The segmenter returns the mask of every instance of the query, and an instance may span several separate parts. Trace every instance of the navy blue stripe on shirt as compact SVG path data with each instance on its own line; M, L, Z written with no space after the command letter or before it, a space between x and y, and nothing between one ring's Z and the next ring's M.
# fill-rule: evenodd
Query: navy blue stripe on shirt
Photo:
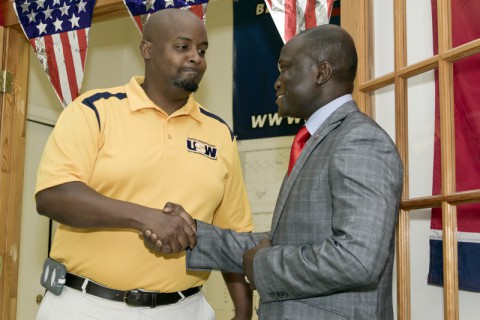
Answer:
M232 131L228 125L223 119L218 116L214 114L209 112L202 108L200 108L201 113L212 118L217 120L222 123L226 125L229 130L231 137L232 142L234 139L234 135Z
M82 103L94 111L96 116L99 127L100 130L101 128L99 114L97 109L94 103L99 100L102 99L108 99L112 97L114 97L120 100L127 98L126 93L118 93L114 94L107 92L100 92L102 93L97 93L83 100Z

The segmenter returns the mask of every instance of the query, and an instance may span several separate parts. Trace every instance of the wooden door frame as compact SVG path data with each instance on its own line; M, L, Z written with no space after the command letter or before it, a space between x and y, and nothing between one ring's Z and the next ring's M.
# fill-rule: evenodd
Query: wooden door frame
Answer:
M0 92L0 219L1 223L0 238L0 318L7 320L16 318L17 287L18 279L20 233L22 202L25 146L25 134L27 103L29 58L29 46L23 34L12 28L0 28L0 69L5 70L13 75L10 92Z

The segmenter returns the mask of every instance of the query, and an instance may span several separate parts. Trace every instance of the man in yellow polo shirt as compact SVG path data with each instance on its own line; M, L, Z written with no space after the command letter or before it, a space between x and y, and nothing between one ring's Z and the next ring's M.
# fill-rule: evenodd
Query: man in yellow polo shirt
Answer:
M133 77L127 85L103 90L93 90L82 95L63 111L46 145L37 176L36 199L38 212L60 222L50 254L51 258L67 267L66 283L58 296L47 291L37 316L37 320L92 319L130 320L141 319L215 319L214 312L199 289L209 276L208 272L186 272L184 248L195 246L196 240L194 231L180 216L162 212L167 201L181 203L196 219L241 232L252 231L251 215L240 166L236 140L228 127L221 119L207 111L196 102L191 94L196 90L206 68L205 53L209 44L203 22L190 12L176 9L165 9L153 14L145 26L140 50L145 62L145 77ZM251 291L241 275L223 274L236 308L235 319L252 319ZM158 236L161 254L148 249L138 234L150 230Z

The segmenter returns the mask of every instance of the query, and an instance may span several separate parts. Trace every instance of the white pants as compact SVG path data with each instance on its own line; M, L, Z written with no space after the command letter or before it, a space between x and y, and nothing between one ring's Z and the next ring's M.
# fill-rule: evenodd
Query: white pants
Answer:
M159 306L154 308L144 307L132 307L121 302L117 302L93 296L65 286L61 295L57 296L47 292L41 303L36 320L215 320L215 313L201 291L181 301L171 305Z

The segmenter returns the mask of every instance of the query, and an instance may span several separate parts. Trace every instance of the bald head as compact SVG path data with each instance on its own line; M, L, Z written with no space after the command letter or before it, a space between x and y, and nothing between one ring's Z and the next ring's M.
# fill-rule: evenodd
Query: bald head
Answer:
M143 27L143 40L151 41L157 38L165 32L173 28L173 26L186 22L195 24L197 28L205 29L203 21L194 14L188 10L184 10L171 8L172 9L167 9L159 10L151 15Z

